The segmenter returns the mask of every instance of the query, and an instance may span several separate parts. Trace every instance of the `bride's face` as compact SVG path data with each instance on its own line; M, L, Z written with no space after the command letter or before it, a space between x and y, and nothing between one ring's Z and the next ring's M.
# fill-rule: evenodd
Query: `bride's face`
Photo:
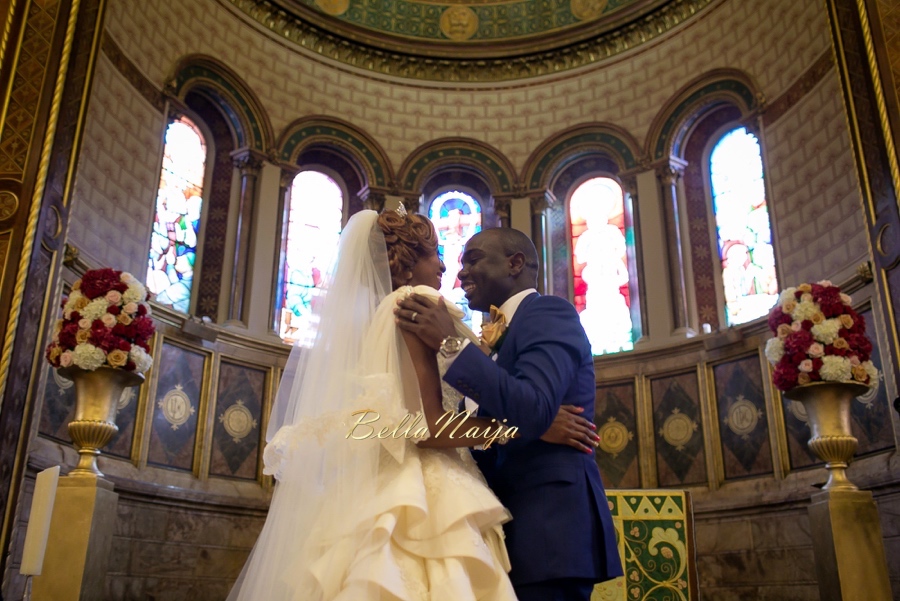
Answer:
M436 250L433 255L420 258L412 269L412 277L408 284L412 286L423 285L429 286L436 289L440 289L442 276L446 269Z

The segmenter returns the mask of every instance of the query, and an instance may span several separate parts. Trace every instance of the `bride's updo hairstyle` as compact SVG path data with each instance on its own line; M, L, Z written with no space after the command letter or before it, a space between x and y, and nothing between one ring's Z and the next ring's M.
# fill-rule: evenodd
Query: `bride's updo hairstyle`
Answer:
M396 211L387 210L378 215L377 222L383 233L387 249L393 288L396 289L406 284L411 277L411 270L420 258L431 256L436 252L438 245L438 237L431 221L422 215L414 214L402 215Z

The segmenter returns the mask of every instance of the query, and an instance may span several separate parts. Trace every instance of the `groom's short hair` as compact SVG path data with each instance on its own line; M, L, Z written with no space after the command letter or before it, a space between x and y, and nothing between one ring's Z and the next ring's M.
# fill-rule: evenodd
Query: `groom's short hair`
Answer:
M501 227L497 228L491 228L484 231L495 237L505 255L509 257L517 253L522 253L525 259L525 268L532 276L536 278L538 270L538 254L535 246L529 237L519 230L507 227Z

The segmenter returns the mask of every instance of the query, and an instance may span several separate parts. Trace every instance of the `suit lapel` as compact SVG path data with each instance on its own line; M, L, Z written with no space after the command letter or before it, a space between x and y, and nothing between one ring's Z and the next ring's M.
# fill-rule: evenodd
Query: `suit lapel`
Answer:
M523 315L527 312L530 304L541 295L538 293L533 293L522 299L513 317L508 326L508 330L506 337L497 355L497 360L498 364L505 367L511 364L514 360L514 356L511 349L510 339L515 335L515 326L524 320Z

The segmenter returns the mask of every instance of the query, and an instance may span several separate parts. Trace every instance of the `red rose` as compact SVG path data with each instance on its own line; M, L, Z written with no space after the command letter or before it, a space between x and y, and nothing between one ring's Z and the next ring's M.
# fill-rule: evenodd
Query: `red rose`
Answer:
M821 380L821 376L817 370L808 373L809 376L812 381L819 381Z
M773 374L773 381L778 389L784 391L790 390L796 386L799 372L795 367L789 364L783 364L782 360L776 367Z
M87 298L92 300L98 297L103 296L119 282L121 273L108 268L87 271L82 278L82 284L80 290Z
M812 360L813 366L813 370L818 374L819 371L823 365L823 360L820 358L815 358Z
M125 370L130 371L135 371L136 369L136 365L133 361L129 360L130 361L127 361L124 367Z
M64 310L65 306L68 301L68 296L63 296L60 304L60 308Z
M155 333L155 326L151 318L144 317L139 318L135 318L132 322L131 326L136 330L137 337L148 339Z
M802 321L801 324L802 329L807 332L811 331L811 330L814 325L812 321L807 319Z
M787 353L794 354L799 353L803 354L805 359L805 354L810 345L814 342L813 336L807 331L801 329L800 331L791 333L785 338L784 343L785 349Z
M139 304L138 306L137 313L135 313L139 316L145 316L147 313L147 309L145 305L143 304Z
M107 312L108 312L113 315L117 316L121 313L121 308L117 305L111 305L107 308Z
M777 332L778 325L783 324L789 324L793 321L790 315L784 313L779 305L775 305L768 314L768 323L769 327L772 332Z
M77 311L73 311L70 315L69 321L72 322L77 323L81 318L81 313Z
M123 339L119 339L118 349L123 351L124 352L130 352L132 345L129 341Z

